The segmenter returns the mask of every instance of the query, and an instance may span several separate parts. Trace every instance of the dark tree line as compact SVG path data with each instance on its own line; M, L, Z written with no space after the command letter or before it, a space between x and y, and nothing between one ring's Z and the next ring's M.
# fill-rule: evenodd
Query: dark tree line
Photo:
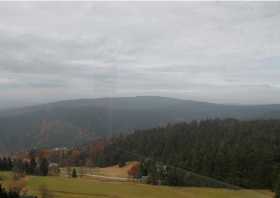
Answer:
M212 186L223 186L227 183L248 188L272 188L277 176L280 162L280 120L269 120L241 121L233 119L228 119L222 120L217 119L213 120L194 121L190 123L182 123L146 130L141 130L129 135L116 137L111 140L111 144L106 145L103 152L96 159L96 165L105 166L119 163L123 161L134 160L142 161L142 176L146 175L151 179L150 183L161 183L171 185Z
M40 159L37 161L36 162L35 158L32 158L28 161L20 159L17 159L11 160L11 158L7 158L3 157L5 158L0 158L0 171L11 171L33 175L40 175L44 176L48 175L49 165L49 163L47 159L45 158Z
M13 166L13 162L12 162L11 158L2 157L4 158L0 158L0 170L4 171L8 171L12 170Z
M14 160L13 163L13 171L18 172L19 172L32 175L37 175L46 176L48 175L49 167L49 163L47 159L46 158L40 159L37 161L33 158L32 157L30 161L24 161L20 159Z

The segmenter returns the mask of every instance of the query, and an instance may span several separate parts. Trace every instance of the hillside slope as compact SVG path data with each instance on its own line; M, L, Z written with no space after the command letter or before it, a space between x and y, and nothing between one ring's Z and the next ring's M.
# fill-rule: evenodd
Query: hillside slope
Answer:
M0 131L1 135L0 144L0 152L20 149L25 148L49 146L49 147L62 146L71 146L77 144L84 143L95 137L105 136L123 132L127 133L135 129L144 129L181 121L188 121L196 119L219 118L258 119L280 118L280 105L239 106L235 105L224 105L160 97L152 96L141 96L139 97L115 98L85 99L64 101L24 108L4 111L0 112Z

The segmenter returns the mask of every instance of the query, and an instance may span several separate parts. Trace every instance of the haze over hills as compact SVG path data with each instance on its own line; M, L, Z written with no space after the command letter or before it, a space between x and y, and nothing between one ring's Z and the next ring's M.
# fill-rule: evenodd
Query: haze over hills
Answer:
M22 149L29 149L33 147L42 147L71 146L87 142L96 137L108 136L114 134L131 132L136 129L145 129L176 122L196 120L211 118L261 119L280 118L280 105L253 105L249 106L243 105L226 105L169 98L153 96L140 96L136 97L109 98L89 99L84 99L63 101L41 105L10 110L0 111L0 130L2 137L0 140L0 151L4 152L6 151Z

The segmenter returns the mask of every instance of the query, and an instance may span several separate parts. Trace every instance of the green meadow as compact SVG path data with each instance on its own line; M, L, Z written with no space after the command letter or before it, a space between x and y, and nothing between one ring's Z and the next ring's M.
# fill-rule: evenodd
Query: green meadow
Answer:
M235 190L208 188L173 187L161 186L155 186L130 182L120 182L104 181L88 178L77 178L75 179L71 178L48 176L50 177L28 176L25 180L29 195L31 194L40 196L40 189L43 186L47 187L48 189L55 198L130 198L269 198L274 197L272 193L268 191ZM10 173L0 173L1 181L3 184L7 184L10 179Z

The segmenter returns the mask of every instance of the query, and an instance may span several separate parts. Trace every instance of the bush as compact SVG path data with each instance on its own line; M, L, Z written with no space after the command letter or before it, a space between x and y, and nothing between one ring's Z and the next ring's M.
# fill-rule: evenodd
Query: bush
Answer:
M121 168L125 166L126 164L126 162L122 161L121 160L118 164L119 167Z

